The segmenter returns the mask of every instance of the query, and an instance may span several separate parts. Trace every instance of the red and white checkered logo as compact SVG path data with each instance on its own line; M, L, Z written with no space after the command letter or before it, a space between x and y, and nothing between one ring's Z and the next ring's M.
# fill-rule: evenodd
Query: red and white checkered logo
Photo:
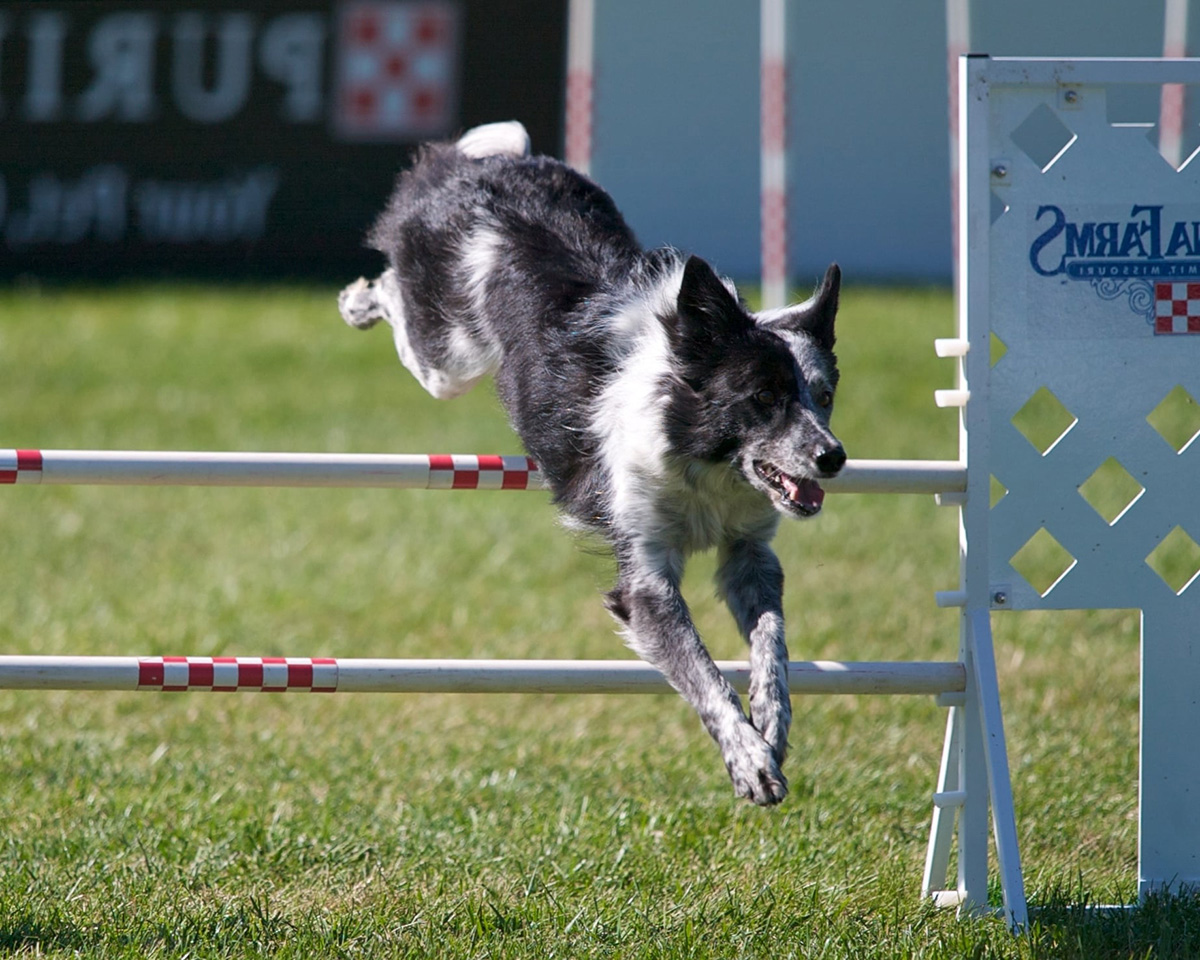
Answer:
M383 141L418 139L447 134L456 123L459 73L459 5L447 0L347 0L340 7L335 110L335 130L346 139Z
M1155 334L1169 334L1200 333L1200 283L1157 282L1155 286Z

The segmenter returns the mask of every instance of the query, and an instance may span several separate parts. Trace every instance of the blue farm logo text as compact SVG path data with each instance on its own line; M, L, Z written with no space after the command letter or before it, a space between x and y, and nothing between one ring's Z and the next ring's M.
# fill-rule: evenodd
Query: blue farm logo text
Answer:
M1200 220L1165 220L1162 205L1133 205L1126 221L1089 221L1080 223L1068 220L1062 209L1056 206L1045 205L1038 208L1035 220L1040 224L1048 219L1044 230L1031 244L1029 253L1030 265L1041 276L1065 274L1072 279L1089 279L1096 277L1177 277L1200 276Z
M1200 220L1164 216L1164 205L1132 205L1127 218L1116 220L1071 220L1058 205L1039 206L1034 219L1035 229L1042 231L1030 242L1029 264L1038 276L1089 282L1100 298L1111 301L1125 298L1131 311L1142 318L1157 334L1200 332L1200 316L1192 305L1200 303L1189 296L1191 291L1200 287Z

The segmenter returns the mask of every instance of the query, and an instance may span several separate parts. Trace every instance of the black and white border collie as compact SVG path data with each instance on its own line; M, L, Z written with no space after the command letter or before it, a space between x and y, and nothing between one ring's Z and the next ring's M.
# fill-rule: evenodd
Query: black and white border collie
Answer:
M601 533L614 549L619 576L606 601L632 649L661 672L695 710L720 749L737 795L767 806L783 800L788 788L782 770L791 718L782 601L783 569L769 546L780 516L812 517L825 497L819 481L837 475L847 456L828 426L838 375L833 347L840 274L832 265L812 299L787 309L753 314L705 261L668 248L643 251L607 193L562 162L530 154L528 135L518 122L476 127L455 143L426 144L399 182L368 240L389 262L381 277L351 283L339 297L340 313L355 328L388 322L401 360L435 398L455 397L489 374L528 452L543 471L569 524ZM713 547L718 551L717 585L750 648L749 718L700 639L679 588L687 555Z

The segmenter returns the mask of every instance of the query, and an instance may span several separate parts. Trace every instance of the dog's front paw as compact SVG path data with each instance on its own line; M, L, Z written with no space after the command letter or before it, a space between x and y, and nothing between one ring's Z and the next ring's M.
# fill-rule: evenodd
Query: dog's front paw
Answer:
M750 704L752 724L770 747L778 764L783 765L788 751L788 734L792 720L790 699L786 695L782 698L775 696L752 696Z
M749 800L761 806L777 805L787 795L788 785L775 756L775 750L747 723L743 728L744 733L737 738L739 742L725 753L724 759L737 796Z

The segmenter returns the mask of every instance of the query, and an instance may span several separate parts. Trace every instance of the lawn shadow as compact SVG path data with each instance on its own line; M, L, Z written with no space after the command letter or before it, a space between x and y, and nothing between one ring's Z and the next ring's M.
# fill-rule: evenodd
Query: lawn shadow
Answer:
M0 921L0 955L25 954L39 956L45 953L61 952L80 953L96 946L99 940L86 930L66 920L56 922L39 919L28 913L24 915Z
M1029 955L1036 958L1067 958L1083 960L1108 960L1140 958L1192 960L1200 955L1200 891L1188 891L1181 894L1151 894L1138 903L1111 905L1091 903L1085 895L1054 891L1040 903L1030 903Z

